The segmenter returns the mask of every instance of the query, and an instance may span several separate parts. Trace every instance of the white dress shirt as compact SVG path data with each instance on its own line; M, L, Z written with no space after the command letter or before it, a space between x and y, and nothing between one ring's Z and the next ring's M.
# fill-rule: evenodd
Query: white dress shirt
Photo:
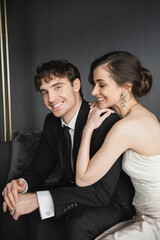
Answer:
M45 219L55 216L54 203L51 195L49 191L48 190L46 191L37 191L37 194L39 206L40 215L42 220ZM77 112L69 123L70 124L66 124L61 118L61 124L69 127L70 129L69 131L71 136L72 148L73 148L74 135L76 120L77 120L77 116L79 112L80 106ZM72 168L73 170L73 158L71 158L72 163L71 161ZM80 105L81 107L81 104Z

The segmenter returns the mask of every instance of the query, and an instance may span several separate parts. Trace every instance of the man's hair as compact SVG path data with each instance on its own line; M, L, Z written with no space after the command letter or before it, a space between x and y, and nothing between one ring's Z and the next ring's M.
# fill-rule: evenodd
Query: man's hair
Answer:
M35 86L38 91L40 91L40 87L42 83L42 79L46 82L50 82L48 81L52 80L50 76L53 74L54 76L59 77L64 77L68 78L72 86L74 81L77 78L81 80L79 71L77 67L71 63L64 59L54 59L50 61L43 63L38 66L36 70L37 72L35 76L34 75L34 80ZM81 97L83 97L82 89L80 88L79 94L80 92Z

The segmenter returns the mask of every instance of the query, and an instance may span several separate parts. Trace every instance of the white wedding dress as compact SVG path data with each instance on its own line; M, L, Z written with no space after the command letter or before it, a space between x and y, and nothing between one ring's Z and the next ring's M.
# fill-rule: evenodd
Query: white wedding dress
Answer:
M132 181L133 185L135 189L135 195L133 200L133 204L136 210L136 214L131 221L125 221L118 224L101 234L96 240L156 240L160 240L160 155L151 156L147 157L139 154L131 150L127 150L124 155L123 162L122 166L124 171L129 175Z

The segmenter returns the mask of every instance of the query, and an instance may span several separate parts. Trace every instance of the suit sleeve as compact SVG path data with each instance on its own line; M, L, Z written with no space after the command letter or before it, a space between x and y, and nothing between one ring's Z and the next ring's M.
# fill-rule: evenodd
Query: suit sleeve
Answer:
M61 216L69 211L73 208L78 206L79 205L85 205L95 207L103 207L108 205L111 200L113 194L117 184L119 177L121 173L121 158L119 158L106 175L96 183L93 185L85 187L76 187L78 186L70 187L63 187L55 189L50 190L53 200L55 208L55 213L57 217Z
M59 155L52 149L48 143L48 138L50 138L51 132L51 126L50 128L51 122L51 118L50 114L46 117L45 121L42 136L37 150L34 156L34 158L31 165L30 166L27 171L25 171L21 177L22 177L27 181L28 185L28 190L29 192L33 192L39 189L45 181L54 170L57 162L57 157L55 156ZM52 136L51 142L55 145L57 141L57 139L55 136L55 140ZM56 148L57 147L53 148L56 149Z

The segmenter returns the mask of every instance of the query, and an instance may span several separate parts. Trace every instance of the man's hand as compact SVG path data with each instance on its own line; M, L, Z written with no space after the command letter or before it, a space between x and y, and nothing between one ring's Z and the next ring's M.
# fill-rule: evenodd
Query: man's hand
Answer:
M17 220L18 220L19 216L27 214L32 212L38 208L39 208L38 200L37 195L36 193L27 193L23 194L18 194L18 202L17 200L15 208L14 210L10 212L14 219Z
M23 181L23 179L19 179L17 180L12 180L11 182L7 184L2 193L2 194L4 198L3 207L3 211L6 212L7 208L8 207L10 211L13 211L14 207L15 209L16 203L18 200L18 193L22 193L26 188L27 187L26 182Z

